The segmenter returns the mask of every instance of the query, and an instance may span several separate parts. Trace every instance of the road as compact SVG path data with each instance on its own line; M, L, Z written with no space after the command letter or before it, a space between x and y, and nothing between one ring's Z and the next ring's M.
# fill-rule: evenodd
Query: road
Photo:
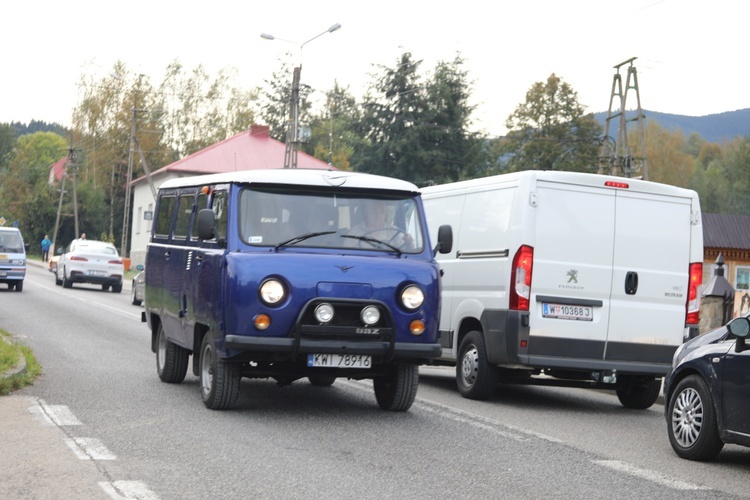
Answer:
M370 382L339 380L331 387L314 387L302 380L283 388L268 380L244 380L236 409L222 412L208 411L201 402L197 378L190 373L183 384L171 385L159 382L146 326L140 320L140 308L130 304L127 286L121 294L102 292L93 286L76 285L70 290L54 285L53 275L38 266L30 266L23 293L0 290L0 327L22 338L41 362L44 373L38 382L16 394L36 403L29 411L50 415L70 447L47 468L53 473L84 457L96 466L87 472L92 498L196 499L205 498L430 498L610 498L750 498L746 482L750 468L750 450L728 445L715 463L696 463L679 459L670 449L660 404L644 411L624 410L613 394L591 390L503 385L489 401L477 402L459 397L451 368L421 367L418 399L408 413L390 413L378 409ZM39 426L38 421L30 418L27 426Z

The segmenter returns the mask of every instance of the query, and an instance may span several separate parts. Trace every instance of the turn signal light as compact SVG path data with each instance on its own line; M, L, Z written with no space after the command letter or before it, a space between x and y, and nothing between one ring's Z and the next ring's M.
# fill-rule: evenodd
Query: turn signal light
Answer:
M425 325L423 321L419 320L415 320L410 323L410 331L412 335L421 335L425 330Z
M271 321L271 317L266 314L258 314L254 319L254 325L257 330L264 330L270 327Z

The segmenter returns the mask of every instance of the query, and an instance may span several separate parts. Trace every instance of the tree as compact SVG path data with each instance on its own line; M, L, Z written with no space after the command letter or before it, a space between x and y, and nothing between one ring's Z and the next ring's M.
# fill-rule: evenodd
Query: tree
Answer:
M0 125L0 173L8 167L8 163L11 157L16 141L15 129L9 124L4 123Z
M360 111L355 99L350 93L335 82L334 88L327 92L324 108L318 113L311 115L311 140L304 148L305 152L312 155L316 158L327 162L338 169L345 170L351 170L350 159L355 151L355 146L361 142L359 138L352 129L352 125L360 120Z
M645 135L646 143L646 155L649 171L649 180L681 187L687 187L694 173L695 167L695 159L688 151L695 146L684 135L680 130L671 132L661 127L653 121L648 121Z
M266 87L261 93L262 108L260 113L261 117L269 126L271 138L281 141L286 141L289 124L292 120L291 113L291 105L294 69L288 61L282 59L280 69L272 74L271 79L265 81ZM306 122L311 108L309 100L311 88L305 85L299 85L299 107L298 124Z
M577 94L572 87L553 73L545 82L534 83L527 93L525 102L520 104L507 120L508 135L502 142L500 163L509 171L516 171L533 169L593 172L597 170L602 128L596 121L592 113L585 113L584 107L578 102Z

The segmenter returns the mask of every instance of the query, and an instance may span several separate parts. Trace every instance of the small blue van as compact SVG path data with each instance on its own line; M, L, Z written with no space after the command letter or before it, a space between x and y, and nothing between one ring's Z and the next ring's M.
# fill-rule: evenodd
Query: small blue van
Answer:
M22 291L26 272L26 256L25 247L22 235L19 229L14 227L0 227L0 283L6 283L9 290Z
M183 382L192 356L192 373L199 377L203 403L210 409L228 409L236 403L242 378L274 378L281 386L306 377L312 386L330 386L337 378L372 379L377 403L384 410L405 411L413 404L418 385L418 366L439 356L440 275L434 254L452 250L451 226L440 227L436 246L432 248L418 188L409 182L385 177L351 172L297 169L277 169L235 172L169 180L160 186L146 258L144 320L149 325L158 374L163 383Z

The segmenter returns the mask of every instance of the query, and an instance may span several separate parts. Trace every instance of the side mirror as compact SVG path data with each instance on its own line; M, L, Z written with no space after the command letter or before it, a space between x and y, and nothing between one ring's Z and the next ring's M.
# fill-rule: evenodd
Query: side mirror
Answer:
M209 240L214 238L215 230L215 215L212 209L205 208L198 211L197 222L198 237L203 240Z
M436 246L433 251L433 255L437 255L437 253L445 254L451 252L453 240L452 229L451 225L441 225L438 230L438 241Z
M750 320L746 317L739 317L734 319L727 324L727 328L730 334L736 337L735 352L743 352L746 348L746 339L750 333Z

